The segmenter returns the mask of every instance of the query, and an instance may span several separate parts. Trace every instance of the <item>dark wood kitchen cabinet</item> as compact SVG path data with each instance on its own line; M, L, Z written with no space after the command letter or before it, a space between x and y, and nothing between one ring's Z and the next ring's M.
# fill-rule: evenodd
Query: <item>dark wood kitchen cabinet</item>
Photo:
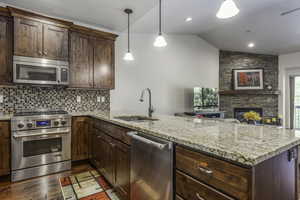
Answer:
M55 60L68 61L68 28L73 23L42 16L21 10L15 8L9 7L11 14L14 18L14 55L21 56L50 59Z
M90 37L81 33L73 32L70 35L70 87L79 88L93 88L93 83L94 79L93 74L93 47L90 40Z
M116 191L121 198L125 200L129 200L130 198L130 147L127 145L115 140L115 178L116 176L115 183L115 187Z
M10 174L10 122L8 121L0 121L0 176L6 175Z
M91 138L90 127L89 118L87 117L73 117L72 120L72 139L71 143L72 157L72 161L76 161L89 159L90 145L90 136Z
M113 89L115 81L114 80L114 42L109 40L103 40L95 39L93 45L94 43L94 88L96 88Z
M15 17L14 20L14 55L20 56L35 57L43 57L43 24L39 22L33 20Z
M71 28L70 39L70 87L77 88L86 88L109 89L113 89L115 81L115 75L114 64L115 56L114 52L115 50L114 41L117 36L112 34L109 37L102 32L89 29L79 26L74 25L72 29Z
M68 61L68 29L64 28L54 25L47 24L43 24L43 29L44 33L43 38L43 50L44 56L50 59Z
M119 137L119 132L115 132L112 130L120 130L119 127L109 123L96 120L94 126L92 148L92 158L91 160L98 170L109 182L113 186L117 193L120 199L125 200L130 200L130 146L122 142L122 140L116 139L121 137Z
M13 45L12 36L12 21L10 17L6 16L1 16L1 12L0 14L0 50L1 48L0 55L0 85L4 85L11 84L12 82L12 43Z

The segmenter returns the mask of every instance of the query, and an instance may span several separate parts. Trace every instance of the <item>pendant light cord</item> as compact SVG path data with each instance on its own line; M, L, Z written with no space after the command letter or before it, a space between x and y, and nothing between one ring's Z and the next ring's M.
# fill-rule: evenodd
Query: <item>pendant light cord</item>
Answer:
M130 52L130 15L128 12L128 52Z
M162 0L159 0L159 35L162 35Z

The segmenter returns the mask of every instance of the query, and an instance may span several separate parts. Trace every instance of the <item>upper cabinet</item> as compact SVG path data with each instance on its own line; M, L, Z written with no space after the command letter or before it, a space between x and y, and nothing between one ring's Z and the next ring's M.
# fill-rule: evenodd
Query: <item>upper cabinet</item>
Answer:
M44 24L43 27L44 34L43 35L43 54L50 59L59 60L63 60L67 61L68 59L68 29L60 27L54 25Z
M114 82L115 84L114 77L114 42L109 40L103 40L95 39L94 46L94 86L95 88L114 89Z
M22 56L35 57L43 57L43 24L36 21L16 17L15 19L14 17L14 55Z
M9 8L14 19L14 55L21 56L50 59L54 60L69 61L68 46L68 29L72 24L72 23L54 19L27 12L17 9L13 8Z
M79 88L93 88L93 47L90 40L89 36L79 33L75 32L71 32L70 37L70 87Z
M62 61L69 61L69 87L73 88L114 89L115 85L115 42L117 35L76 25L70 22L43 16L15 8L11 7L4 8L0 7L0 85L12 83L13 59L13 55Z
M12 23L11 19L7 16L2 16L0 11L0 61L0 85L12 84Z
M115 48L114 43L116 35L106 33L74 25L71 31L70 36L70 87L79 88L111 89L114 89L115 83L115 62L114 64L115 56Z

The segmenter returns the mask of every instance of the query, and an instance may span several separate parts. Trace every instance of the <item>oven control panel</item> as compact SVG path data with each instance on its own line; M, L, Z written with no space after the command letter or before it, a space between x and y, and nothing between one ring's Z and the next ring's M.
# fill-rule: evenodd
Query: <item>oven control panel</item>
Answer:
M35 118L27 118L24 117L20 118L14 118L12 121L12 130L14 131L25 130L36 129L53 128L70 127L71 125L71 117L67 117L53 118L49 117Z

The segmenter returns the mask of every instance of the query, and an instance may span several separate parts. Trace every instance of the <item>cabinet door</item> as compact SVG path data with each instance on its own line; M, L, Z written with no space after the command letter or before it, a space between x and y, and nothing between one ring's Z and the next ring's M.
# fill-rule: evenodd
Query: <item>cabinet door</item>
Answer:
M101 147L102 152L101 154L101 158L100 162L102 162L101 166L102 166L101 170L100 171L109 182L110 184L114 185L115 183L115 158L114 149L115 145L112 142L110 137L103 134L104 137L101 140Z
M9 122L0 122L0 176L10 174L10 127Z
M44 57L49 59L56 60L68 61L68 29L60 27L53 25L45 24L43 25L44 31L44 36L43 41L44 49L43 51Z
M130 196L130 148L128 145L118 142L116 142L115 151L115 157L116 173L115 178L116 176L116 180L115 187L116 185L116 190L120 198L124 200L129 200Z
M101 140L102 140L101 132L97 131L99 130L95 128L93 128L92 138L91 145L92 146L91 151L91 158L92 162L99 171L101 171L103 161L102 163L101 161L102 153L103 153L101 144L102 144Z
M4 17L0 16L0 50L1 48L0 55L0 85L3 84L8 84L12 83L12 38L11 36L12 32L11 21L8 17Z
M83 117L73 117L72 122L72 161L84 160L89 158L89 125L87 121L87 118Z
M93 88L93 46L92 46L88 36L74 32L73 31L70 35L71 39L70 40L70 82L69 86L71 87L78 88Z
M94 43L94 86L95 88L114 89L115 82L114 69L114 42L109 40L101 40L97 39Z
M43 24L39 22L27 19L26 19L15 17L14 20L14 55L22 56L35 57L43 57L43 51L42 53L43 47L43 33L42 35L43 29Z

